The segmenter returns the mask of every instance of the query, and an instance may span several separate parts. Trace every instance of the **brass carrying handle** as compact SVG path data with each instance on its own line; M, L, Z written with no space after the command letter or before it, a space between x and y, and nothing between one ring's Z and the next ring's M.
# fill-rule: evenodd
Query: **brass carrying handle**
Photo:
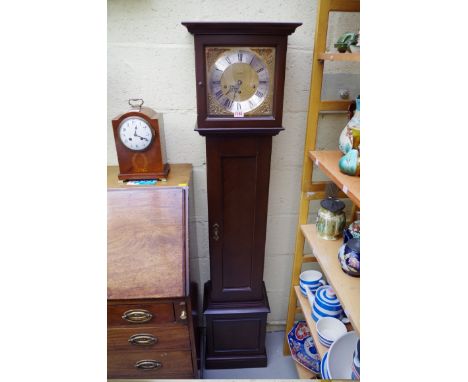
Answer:
M220 240L219 239L219 225L220 224L217 223L213 224L213 239L216 241Z
M132 323L143 323L147 322L151 320L153 316L152 315L149 311L141 309L133 309L127 311L123 313L122 319Z
M154 336L150 334L136 334L131 336L128 340L129 343L136 345L151 345L155 344L158 340L157 337Z
M154 360L139 360L141 361L136 362L135 367L142 370L150 370L157 369L162 367L162 363Z

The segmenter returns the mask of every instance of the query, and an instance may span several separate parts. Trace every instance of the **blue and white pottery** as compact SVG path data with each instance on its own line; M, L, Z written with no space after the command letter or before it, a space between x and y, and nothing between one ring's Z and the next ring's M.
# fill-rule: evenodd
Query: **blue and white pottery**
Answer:
M327 364L328 352L326 352L323 357L321 361L320 368L320 372L323 380L324 379L330 379L327 370Z
M339 319L343 318L343 310L341 305L332 287L327 285L321 287L316 290L315 297L312 293L305 291L307 292L307 296L312 307L312 317L316 323L321 317L333 317Z
M304 283L303 285L301 281L300 284L300 289L302 294L306 297L307 297L306 288L310 290L313 294L315 294L317 289L319 288L319 286L311 287L304 286ZM320 286L322 286L321 283Z
M343 335L347 333L346 326L339 320L335 318L329 317L323 317L318 320L316 324L317 333L319 337L319 341L326 347L330 347L333 342Z
M353 359L353 353L359 338L355 332L351 331L338 338L331 346L328 352L327 365L327 372L330 379L350 379L352 373Z
M326 285L325 279L324 281L322 273L316 270L308 270L303 272L300 275L300 284L305 288L306 286L315 289L319 288L321 286Z
M316 349L308 327L306 321L297 321L288 334L288 342L290 349L292 358L297 362L313 373L318 374L320 371L320 358Z
M328 341L321 336L319 334L319 342L323 345L328 348L331 346L333 342L332 341Z

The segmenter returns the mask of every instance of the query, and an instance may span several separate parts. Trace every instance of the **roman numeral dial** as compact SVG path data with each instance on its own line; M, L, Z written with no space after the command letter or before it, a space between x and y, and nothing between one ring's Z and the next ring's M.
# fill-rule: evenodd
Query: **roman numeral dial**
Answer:
M225 115L244 116L244 112L255 116L255 110L267 101L271 102L272 84L270 80L270 72L274 66L271 63L275 48L238 48L207 48L207 57L211 54L215 57L207 66L207 77L209 97L208 102L210 115ZM262 54L266 51L270 58L268 62Z

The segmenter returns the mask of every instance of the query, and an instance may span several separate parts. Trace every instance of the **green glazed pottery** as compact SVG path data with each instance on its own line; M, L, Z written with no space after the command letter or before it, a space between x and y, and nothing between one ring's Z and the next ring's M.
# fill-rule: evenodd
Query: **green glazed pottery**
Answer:
M325 199L320 202L321 207L319 208L316 223L317 233L320 238L327 240L337 240L342 234L346 221L346 217L344 212L345 204L341 201L337 199L329 197L330 198Z

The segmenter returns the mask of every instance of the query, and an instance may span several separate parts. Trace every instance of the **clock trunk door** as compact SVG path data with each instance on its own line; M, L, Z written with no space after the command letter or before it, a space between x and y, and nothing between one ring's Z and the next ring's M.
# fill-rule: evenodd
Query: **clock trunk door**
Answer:
M212 301L241 301L262 299L262 285L268 199L269 178L272 137L267 136L233 137L207 136L207 160L211 263Z

